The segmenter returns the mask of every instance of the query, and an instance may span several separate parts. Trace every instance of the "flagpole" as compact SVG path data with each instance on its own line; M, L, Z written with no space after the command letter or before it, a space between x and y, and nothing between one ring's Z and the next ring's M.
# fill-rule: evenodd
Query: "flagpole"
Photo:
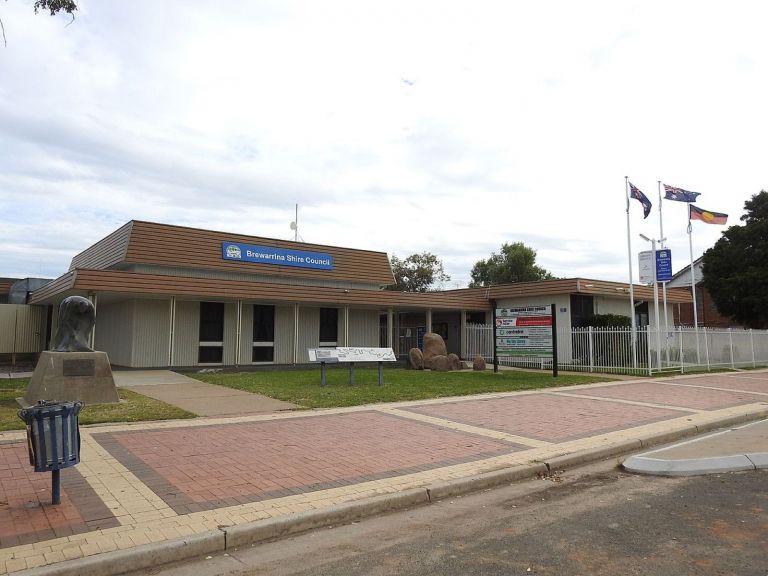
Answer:
M689 238L690 264L693 305L694 327L695 331L697 348L697 364L701 364L698 327L697 302L696 293L696 282L694 265L692 241L692 225L690 216L691 210L689 202L688 207L688 224L687 231Z
M636 325L634 300L633 281L632 256L631 239L630 210L630 202L629 193L628 176L625 176L625 194L626 204L627 226L628 266L629 264L629 282L631 329L631 341L633 364L633 369L637 370L637 348Z
M667 294L666 281L662 281L662 282L664 317L665 339L665 355L667 366L669 366L669 335L668 322L667 299ZM660 233L659 237L661 242L661 248L664 249L666 239L663 230L662 205L661 186L661 181L658 181L659 209L658 207L659 215Z

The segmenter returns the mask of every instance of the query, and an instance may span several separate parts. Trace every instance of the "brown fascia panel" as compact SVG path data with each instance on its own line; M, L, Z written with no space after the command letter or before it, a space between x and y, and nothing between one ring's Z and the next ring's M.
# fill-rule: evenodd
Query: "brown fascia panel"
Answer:
M394 280L387 253L288 241L239 234L138 221L133 221L125 258L126 263L231 271L246 273L301 278L326 279L366 282L383 286L393 284ZM334 257L334 269L329 271L276 265L223 260L221 256L221 243L226 241L314 252L326 252Z

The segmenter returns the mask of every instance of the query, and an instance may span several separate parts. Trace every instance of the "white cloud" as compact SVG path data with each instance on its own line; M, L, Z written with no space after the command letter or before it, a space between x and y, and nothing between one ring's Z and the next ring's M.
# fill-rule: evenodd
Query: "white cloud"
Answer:
M386 2L195 2L82 3L76 20L34 14L29 3L11 0L0 5L9 43L0 53L0 194L0 276L60 275L72 256L132 217L290 239L294 204L300 204L300 233L306 241L381 250L402 256L427 250L442 256L453 282L467 283L472 264L508 242L524 241L538 251L539 263L557 275L627 279L625 174L655 202L653 215L643 222L638 202L631 205L633 251L646 249L637 233L658 236L657 180L701 192L701 207L729 213L736 224L746 199L768 185L764 168L767 120L763 102L768 82L768 55L761 44L768 8L756 0L727 6L703 2ZM666 202L665 228L677 270L689 259L684 205ZM713 244L724 228L694 223L694 257Z

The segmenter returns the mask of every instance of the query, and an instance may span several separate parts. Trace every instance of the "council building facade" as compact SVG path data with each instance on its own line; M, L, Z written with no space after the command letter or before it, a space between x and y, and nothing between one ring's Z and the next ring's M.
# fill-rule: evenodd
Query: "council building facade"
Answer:
M466 358L465 326L492 322L494 301L498 307L555 303L560 326L578 325L580 318L596 313L629 313L628 285L579 278L410 294L385 289L395 283L386 252L381 252L297 242L133 220L72 258L69 271L30 294L29 305L47 307L47 335L55 333L57 305L67 296L78 294L92 299L98 316L92 338L93 348L107 352L113 365L134 368L274 365L306 364L308 348L328 346L392 347L401 357L418 344L421 333L435 331L444 335L449 351ZM635 286L635 301L641 305L653 301L652 288ZM687 291L668 291L668 305L691 300Z

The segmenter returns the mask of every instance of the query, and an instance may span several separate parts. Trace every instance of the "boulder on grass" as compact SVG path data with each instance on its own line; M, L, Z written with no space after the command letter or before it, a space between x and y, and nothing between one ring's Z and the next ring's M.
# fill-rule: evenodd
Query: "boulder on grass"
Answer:
M424 368L431 368L431 361L434 356L447 356L447 349L444 340L439 334L433 333L426 333L423 338L423 348Z
M446 355L438 355L431 358L430 363L430 369L434 371L443 372L452 371L452 363L450 358Z
M482 371L486 370L487 365L485 360L482 356L478 355L473 358L473 366L472 366L474 371Z
M453 353L447 354L451 364L451 370L463 370L464 366L459 357Z
M419 348L411 348L408 355L409 361L409 367L413 369L420 370L424 370L424 360L422 352Z

